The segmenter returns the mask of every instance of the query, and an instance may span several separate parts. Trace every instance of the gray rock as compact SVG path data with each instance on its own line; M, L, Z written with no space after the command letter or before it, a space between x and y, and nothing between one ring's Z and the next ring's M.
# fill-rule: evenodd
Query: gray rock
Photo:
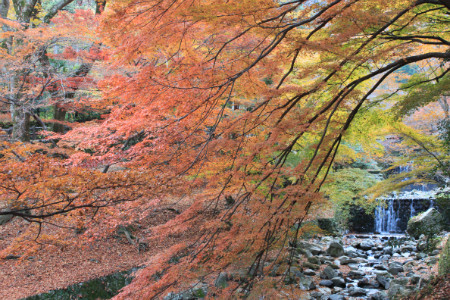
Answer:
M369 240L365 240L363 241L359 244L359 248L363 250L368 250L373 249L371 248L375 246L375 245L373 241Z
M308 268L310 269L317 270L321 267L319 265L308 263L310 262L304 262L303 265L304 268Z
M391 299L395 299L403 297L405 297L410 294L412 290L404 285L403 284L395 283L391 283L391 285L388 291L388 298Z
M430 254L430 256L434 256L439 255L440 251L438 250L433 250Z
M166 300L179 300L198 299L202 299L206 297L208 291L208 287L205 283L200 285L196 285L190 289L186 291L177 294L173 293L172 292L166 295L163 299Z
M352 270L346 275L349 277L353 279L359 279L364 277L365 275L366 274L362 271L358 270Z
M313 256L311 252L308 250L297 248L297 250L296 250L299 254L303 255L308 258Z
M316 272L310 269L307 269L303 271L303 274L310 276L315 276L316 274Z
M413 267L417 265L418 264L414 261L407 261L409 262L405 262L403 266L406 271L410 271L414 268Z
M411 276L409 280L409 283L412 285L417 285L420 281L423 278L419 275L415 274Z
M392 257L389 255L381 255L383 256L379 257L379 260L382 261L387 261Z
M307 260L309 260L307 261L313 264L320 264L320 259L314 256L310 257L309 256Z
M427 242L425 241L423 241L419 240L416 245L416 247L417 251L421 252L426 250L427 246Z
M420 260L426 258L428 255L424 253L421 252L416 255L416 259Z
M337 265L331 262L327 264L334 269L338 270L340 267Z
M330 280L321 280L319 283L320 286L331 287L333 286L333 282Z
M218 276L214 283L215 287L221 288L225 288L228 287L228 274L225 272L221 272Z
M338 276L338 275L337 271L332 268L333 267L327 266L320 274L320 278L323 279L331 279Z
M369 296L369 300L388 300L388 298L386 293L382 291L376 291L378 292L374 293Z
M439 261L439 257L433 256L429 257L425 259L426 264L430 266L435 264Z
M319 256L319 258L321 262L321 263L326 264L331 264L332 262L332 261L331 257L329 257Z
M366 290L362 288L357 287L353 287L349 289L349 295L355 297L361 296L365 296L367 294L367 290Z
M392 262L389 266L388 271L390 273L393 275L396 275L401 272L404 272L404 268L403 267L400 263L396 262Z
M357 250L357 249L351 246L347 247L345 247L344 250L344 254L348 256L349 257L354 258L358 257Z
M344 279L340 277L335 277L331 279L331 280L333 284L333 286L344 288L346 287L346 284Z
M429 280L424 278L421 278L419 281L418 285L418 289L421 289L425 287L429 282Z
M343 265L354 264L358 262L356 259L347 257L348 256L343 256L339 258L339 261L341 265Z
M441 214L434 208L430 208L425 212L418 215L412 218L408 221L407 228L407 233L415 238L419 238L423 234L428 235L434 235L440 233L443 229L443 218Z
M318 290L320 292L324 295L326 295L326 296L331 294L332 292L332 290L330 288L326 287L319 287Z
M296 280L301 277L304 276L297 267L292 266L292 267L289 268L289 272L286 274L285 281L286 284L292 284L298 281Z
M376 280L380 285L381 286L385 289L389 289L391 280L389 277L379 274L376 275Z
M378 282L373 280L366 277L365 277L358 281L358 282L357 286L363 288L378 288L380 286Z
M385 254L392 255L393 253L393 248L390 246L385 247L383 249L383 253Z
M408 284L409 279L405 277L398 277L392 280L392 284L399 284L405 286Z
M323 295L323 293L319 292L314 292L310 293L310 296L315 299L321 299Z
M382 264L377 264L373 266L374 269L381 270L388 270L387 267Z
M328 298L328 300L343 300L345 299L343 295L333 294L334 295L329 295Z
M306 250L310 252L314 255L318 255L322 253L322 248L317 245L309 243L302 241L300 243L299 241L297 248L299 249Z
M400 252L404 253L406 252L410 252L414 251L416 247L411 245L406 245L404 246L403 246L400 248Z
M343 255L344 254L344 250L343 246L339 243L335 242L332 242L328 247L328 248L326 251L327 254L333 257L338 257Z
M303 275L305 276L303 276L300 277L298 285L301 290L312 290L316 288L312 277Z

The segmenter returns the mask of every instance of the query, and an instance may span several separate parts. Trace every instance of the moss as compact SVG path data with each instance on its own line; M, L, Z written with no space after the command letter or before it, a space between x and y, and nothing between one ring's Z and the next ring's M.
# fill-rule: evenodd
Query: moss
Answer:
M205 292L202 288L198 288L198 289L193 290L192 295L195 297L200 298L204 298L206 297L206 293Z
M443 249L441 255L440 253L439 266L439 275L445 275L450 274L450 238L448 238Z
M118 294L119 290L130 283L133 278L129 276L133 270L120 272L81 283L75 284L63 289L55 290L26 298L24 300L55 300L78 299L94 300L95 299L109 299Z

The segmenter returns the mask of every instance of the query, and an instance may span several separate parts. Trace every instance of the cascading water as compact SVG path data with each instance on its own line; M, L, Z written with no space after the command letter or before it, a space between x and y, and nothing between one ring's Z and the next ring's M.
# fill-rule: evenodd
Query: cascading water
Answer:
M376 208L375 213L375 226L376 232L383 233L391 233L399 231L397 226L399 219L399 210L394 207L395 201L400 201L396 199L388 199L386 205L380 205ZM397 205L398 208L401 205Z
M391 197L379 200L380 204L375 210L375 232L386 234L387 233L397 233L405 231L408 220L419 213L433 206L433 201L432 199L435 193L436 186L432 184L413 184L406 187L399 193L392 194ZM397 171L399 173L405 173L411 170L410 166L400 166ZM408 178L403 179L408 181Z

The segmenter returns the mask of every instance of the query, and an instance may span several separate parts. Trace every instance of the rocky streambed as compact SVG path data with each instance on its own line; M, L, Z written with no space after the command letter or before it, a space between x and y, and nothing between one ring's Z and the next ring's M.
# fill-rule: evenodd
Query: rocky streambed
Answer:
M377 235L363 236L348 235L341 238L324 237L319 239L300 242L297 249L299 253L299 265L290 268L289 275L293 282L298 282L299 289L311 291L304 299L391 299L400 298L420 289L427 285L432 275L437 275L437 266L440 252L439 248L431 251L432 244L423 237L417 240L400 235L392 236L381 236Z
M374 300L395 299L400 299L427 286L432 277L437 275L437 264L443 248L423 238L416 239L402 235L392 235L388 236L376 235L346 235L342 237L332 237L328 236L300 241L294 250L296 252L295 263L287 270L274 268L268 276L284 278L284 284L301 291L302 296L298 297L298 293L284 294L282 298L293 299L313 299L328 300L351 299L370 299ZM179 300L196 299L215 296L208 293L208 284L197 284L192 289L179 293L169 293L163 300ZM242 272L229 274L224 272L219 275L215 282L216 288L224 288L228 286L227 281L242 280ZM446 240L448 234L444 233L437 240Z

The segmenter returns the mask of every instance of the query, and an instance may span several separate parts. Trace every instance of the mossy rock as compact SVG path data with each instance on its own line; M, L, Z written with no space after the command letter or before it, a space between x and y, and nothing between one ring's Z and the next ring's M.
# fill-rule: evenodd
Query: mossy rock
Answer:
M332 235L336 235L339 234L339 229L337 223L334 218L318 218L317 221L319 228L325 231L325 233Z
M439 262L439 275L445 275L450 274L450 237L449 237L446 242L440 255Z
M110 299L118 294L119 290L130 283L133 278L129 275L135 270L133 270L116 273L84 282L75 284L63 289L55 290L26 298L24 300L64 300L81 299L85 300Z
M426 211L412 218L408 222L407 229L407 233L417 239L423 234L426 236L431 237L436 235L440 233L443 229L443 217L435 208L431 208Z

